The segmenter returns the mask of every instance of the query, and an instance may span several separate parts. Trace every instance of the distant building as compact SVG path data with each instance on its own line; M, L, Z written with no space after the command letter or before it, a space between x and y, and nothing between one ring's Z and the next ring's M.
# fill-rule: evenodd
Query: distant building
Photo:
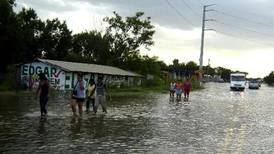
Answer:
M141 80L142 76L138 74L128 71L115 67L102 65L82 63L69 62L44 59L37 59L31 63L21 64L20 66L18 75L20 73L19 83L27 87L36 88L38 87L39 80L38 73L45 73L50 82L51 86L56 89L63 90L71 90L77 82L77 73L84 73L84 78L87 82L87 84L90 79L94 79L96 81L99 75L102 75L106 83L119 86L122 84L130 85L137 84L141 84Z

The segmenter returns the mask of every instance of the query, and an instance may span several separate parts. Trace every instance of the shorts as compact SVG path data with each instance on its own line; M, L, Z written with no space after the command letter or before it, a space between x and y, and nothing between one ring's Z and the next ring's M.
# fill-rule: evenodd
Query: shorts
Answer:
M78 103L84 102L85 100L85 98L81 98L73 97L71 98L73 99Z
M180 89L176 89L176 93L177 95L181 95L182 94L182 90Z

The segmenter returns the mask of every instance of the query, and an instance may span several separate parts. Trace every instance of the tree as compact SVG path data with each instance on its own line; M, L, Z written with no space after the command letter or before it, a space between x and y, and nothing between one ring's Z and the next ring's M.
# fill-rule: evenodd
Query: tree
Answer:
M186 76L190 76L194 74L195 71L199 69L198 65L194 62L193 61L189 61L191 62L186 63L185 67L186 71L186 75L185 73Z
M154 57L144 56L142 58L142 64L141 62L142 70L142 74L151 74L157 76L161 75L160 74L160 65L158 63L158 57Z
M118 65L122 63L125 61L133 54L139 53L139 49L142 45L143 46L148 49L150 45L151 46L154 43L152 39L154 32L155 34L154 26L151 24L150 17L148 17L145 19L141 19L141 17L145 14L142 12L137 12L135 16L131 17L126 17L126 19L122 19L122 18L118 13L114 12L114 17L108 17L104 18L104 21L108 23L108 26L106 30L106 36L109 42L110 48L109 53L110 51L111 58L113 61L113 65L120 66Z
M73 36L73 47L72 52L73 52L80 55L84 61L89 62L94 62L100 64L105 64L107 65L111 63L110 55L109 50L109 44L105 36L101 32L95 31L91 31L89 32L84 32L77 34Z
M265 82L269 85L274 85L274 71L272 71L269 75L264 78L264 82Z
M32 60L36 57L41 57L41 45L39 42L44 26L44 24L38 17L36 13L33 9L27 9L23 8L17 15L18 22L20 26L19 27L20 35L16 37L20 38L20 41L22 57L20 57L21 61L28 61Z
M171 70L169 70L177 75L181 74L179 73L180 71L180 67L179 60L178 59L174 59L173 62L173 63L170 67Z
M45 52L45 57L49 59L60 60L64 60L65 58L68 54L72 46L72 37L71 33L72 33L67 27L66 22L62 22L62 23L56 18L57 19L50 20L46 20L44 28L40 38L39 42L41 45L41 50Z
M161 70L168 71L169 69L169 68L165 62L161 61L157 61L158 65L159 65Z
M210 66L210 64L206 65L208 66L203 66L204 74L214 76L215 74L215 69Z
M230 74L233 72L229 69L228 69L221 67L217 67L216 70L216 74L221 76L221 78L225 81L230 81Z
M2 75L6 70L7 65L10 64L16 63L17 61L16 55L18 54L20 50L18 46L17 47L18 42L20 42L18 38L17 37L19 33L18 29L18 25L19 25L16 18L16 14L13 11L14 1L12 0L1 0L0 3L0 50L2 55L0 59L1 60L0 73L0 78L4 76Z

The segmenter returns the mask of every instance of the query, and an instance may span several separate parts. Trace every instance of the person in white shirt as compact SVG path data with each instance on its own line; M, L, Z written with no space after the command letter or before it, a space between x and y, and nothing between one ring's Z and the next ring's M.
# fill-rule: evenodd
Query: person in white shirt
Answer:
M83 111L82 107L86 97L86 83L83 79L83 75L82 74L78 74L77 81L75 87L73 88L73 92L72 97L71 106L73 114L74 115L76 115L76 106L78 106L79 115L81 116Z

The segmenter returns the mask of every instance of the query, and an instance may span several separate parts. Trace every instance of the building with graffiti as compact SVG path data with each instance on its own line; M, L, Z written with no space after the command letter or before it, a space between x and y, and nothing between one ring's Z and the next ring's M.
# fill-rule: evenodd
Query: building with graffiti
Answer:
M38 75L43 72L47 77L52 87L56 89L63 90L71 90L77 82L77 73L84 73L84 78L87 82L87 84L90 79L94 79L96 81L99 75L103 76L105 81L109 84L117 85L118 86L122 84L130 85L137 84L141 83L142 76L138 74L115 67L102 65L82 63L69 62L44 59L37 59L31 63L27 63L20 65L20 84L25 86L29 88L37 88L39 83L39 79Z

